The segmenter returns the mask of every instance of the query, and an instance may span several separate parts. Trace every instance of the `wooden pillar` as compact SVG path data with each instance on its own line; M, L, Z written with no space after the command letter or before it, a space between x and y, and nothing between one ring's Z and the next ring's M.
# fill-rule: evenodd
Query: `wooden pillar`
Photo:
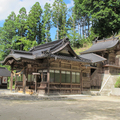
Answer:
M11 75L10 86L10 91L12 92L13 80L13 74L11 69Z
M60 94L61 92L61 77L62 79L61 72L61 61L59 62L60 74Z
M25 70L23 72L23 93L25 94L26 81Z
M49 88L50 78L49 67L47 70L47 79L48 86L47 89L48 87L47 91L48 89L47 93L49 94Z
M72 71L70 71L70 75L71 87L71 94L72 92Z
M35 82L35 92L37 92L37 75L34 76Z
M17 75L15 75L15 89L16 91L16 87Z
M62 79L61 72L61 68L60 71L60 94L61 92L61 77Z
M81 69L80 75L80 79L81 83L80 81L81 85L81 94L83 90L83 86L82 75L82 71Z
M70 73L70 77L71 89L71 94L72 92L72 72L71 70ZM70 68L72 70L72 65L71 63Z

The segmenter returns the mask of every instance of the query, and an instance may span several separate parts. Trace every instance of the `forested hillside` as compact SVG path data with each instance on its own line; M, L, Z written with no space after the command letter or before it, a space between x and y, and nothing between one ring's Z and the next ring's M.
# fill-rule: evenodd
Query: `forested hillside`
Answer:
M50 34L54 34L56 39L61 39L67 37L70 39L71 45L73 48L78 47L76 48L80 48L89 43L91 43L97 36L100 39L104 37L110 37L114 33L118 33L120 29L120 1L118 0L103 0L105 1L97 0L74 0L74 7L70 9L68 9L66 4L61 0L55 0L53 4L54 5L51 5L47 3L45 4L44 9L42 9L39 2L37 2L32 6L30 11L26 11L26 8L22 7L19 11L20 12L17 16L13 10L10 15L6 18L5 22L2 28L0 28L0 61L4 59L8 54L11 48L12 49L29 51L31 47L48 42L53 41ZM52 33L50 31L52 27L57 28L56 33L52 32Z

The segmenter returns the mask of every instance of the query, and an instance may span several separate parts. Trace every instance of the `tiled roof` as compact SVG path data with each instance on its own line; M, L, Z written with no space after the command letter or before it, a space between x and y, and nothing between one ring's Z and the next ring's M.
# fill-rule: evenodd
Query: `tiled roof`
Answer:
M102 40L98 40L95 44L95 40L94 43L92 46L92 47L85 51L81 52L82 54L95 52L100 51L102 51L113 47L118 43L119 39L115 38L116 39L110 39Z
M94 63L107 60L107 59L96 54L92 53L87 53L89 54L85 54L79 55L80 57L91 60L92 63Z
M0 76L7 77L9 77L11 73L11 72L6 69L7 68L1 67L0 68Z
M72 61L81 62L91 63L91 60L86 59L81 57L79 58L71 57L60 55L50 55L50 57L53 57L57 59L60 59Z
M57 58L70 60L82 62L88 62L89 64L90 60L85 59L78 56L73 50L70 46L70 43L68 38L64 38L66 39L62 39L48 43L41 45L37 46L33 48L29 51L28 52L24 51L15 50L11 50L11 52L1 63L5 64L8 59L13 58L16 60L19 60L23 58L26 59L32 59L30 60L41 59L47 57L53 57L56 53L60 51L66 47L68 47L71 53L72 55L73 53L73 57L71 56L72 57L63 56L65 57L61 56L57 56L59 57ZM77 58L74 58L75 57Z

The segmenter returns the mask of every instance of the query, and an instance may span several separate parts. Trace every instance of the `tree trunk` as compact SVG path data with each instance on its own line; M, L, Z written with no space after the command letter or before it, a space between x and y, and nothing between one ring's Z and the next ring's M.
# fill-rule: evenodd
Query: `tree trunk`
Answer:
M90 21L88 16L88 18L88 38L89 36L89 23Z
M48 33L46 33L46 44L48 41Z
M87 38L86 33L86 18L84 21L85 33L85 40Z
M59 39L59 35L58 28L59 30L58 25L58 20L57 22L57 40Z
M83 39L84 37L84 20L82 20L82 29Z
M78 19L78 33L80 36L80 23Z

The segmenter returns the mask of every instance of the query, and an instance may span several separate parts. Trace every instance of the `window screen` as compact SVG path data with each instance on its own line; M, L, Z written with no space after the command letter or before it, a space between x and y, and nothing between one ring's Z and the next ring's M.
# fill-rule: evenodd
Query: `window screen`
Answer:
M66 72L66 83L70 83L70 72Z
M60 80L60 71L59 70L55 70L55 82L57 83L58 82L59 84Z
M61 83L65 83L65 71L61 71Z
M72 83L75 83L75 72L72 72Z
M80 73L76 73L76 83L80 83Z
M54 70L50 70L50 82L54 82Z

